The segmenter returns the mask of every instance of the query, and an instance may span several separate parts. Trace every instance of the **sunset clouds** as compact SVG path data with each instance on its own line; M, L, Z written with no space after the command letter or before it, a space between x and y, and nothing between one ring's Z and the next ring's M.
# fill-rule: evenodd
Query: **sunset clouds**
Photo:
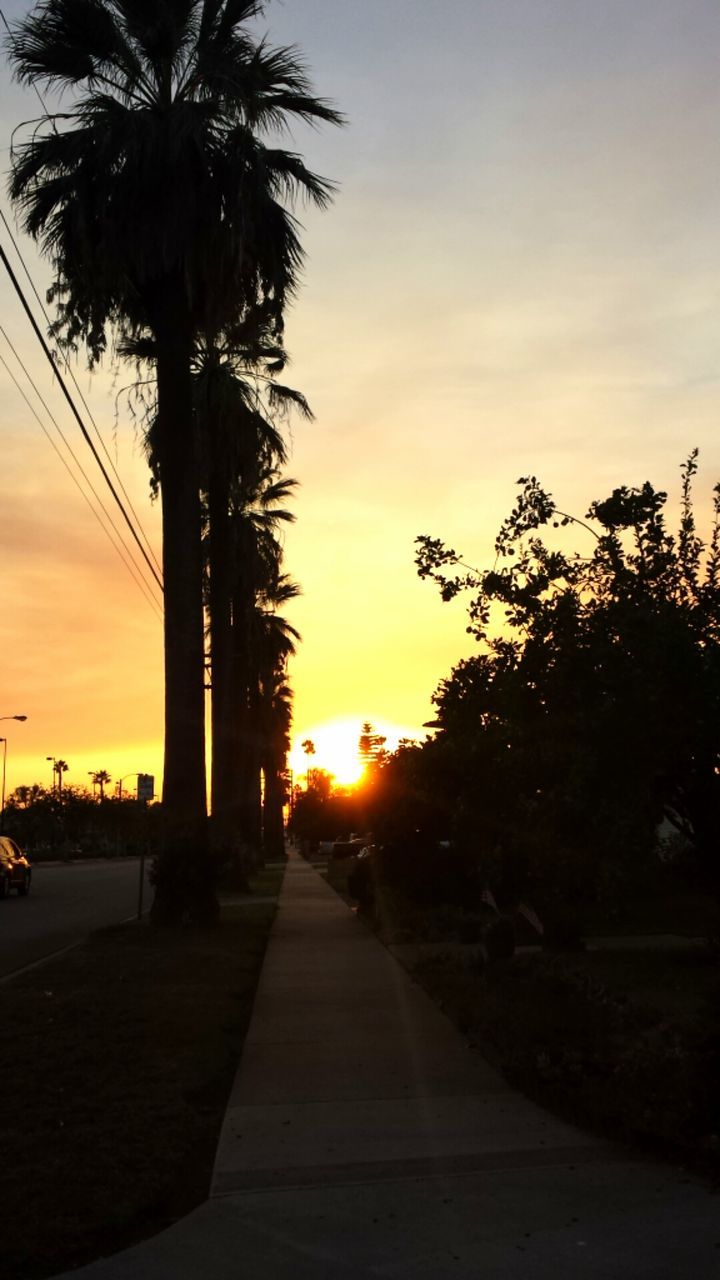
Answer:
M299 479L298 522L287 534L288 567L305 591L291 614L305 641L293 666L298 738L330 719L374 719L420 729L431 714L430 694L452 663L471 650L461 606L446 606L414 575L413 540L420 532L442 536L480 566L489 562L496 527L510 506L517 476L535 471L566 508L581 510L616 484L651 481L675 491L679 464L696 443L701 449L698 497L708 496L720 472L718 420L720 341L720 80L720 10L714 0L401 0L352 5L343 0L297 0L269 5L266 22L274 39L301 45L319 92L332 98L349 118L346 130L298 131L291 141L312 167L340 184L335 206L322 215L299 209L308 257L304 288L287 319L288 382L306 393L318 420L294 426L290 473ZM26 725L11 726L10 782L41 780L46 753L81 759L96 748L91 768L157 768L136 753L162 741L161 630L0 368L3 516L0 711L34 713ZM147 469L131 422L121 417L114 442L115 392L126 374L93 380L93 402L132 493L158 544L157 514L147 498ZM5 88L0 104L7 147L11 128L38 111L30 95ZM23 333L14 302L3 284L0 321ZM28 746L22 778L16 772L21 733Z

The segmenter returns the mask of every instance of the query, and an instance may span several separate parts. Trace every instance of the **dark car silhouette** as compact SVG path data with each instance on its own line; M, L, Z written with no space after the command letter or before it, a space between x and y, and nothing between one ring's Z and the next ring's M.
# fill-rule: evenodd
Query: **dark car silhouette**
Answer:
M30 890L32 871L29 860L11 838L4 836L0 836L0 898L8 897L12 889L16 889L20 896L26 896Z

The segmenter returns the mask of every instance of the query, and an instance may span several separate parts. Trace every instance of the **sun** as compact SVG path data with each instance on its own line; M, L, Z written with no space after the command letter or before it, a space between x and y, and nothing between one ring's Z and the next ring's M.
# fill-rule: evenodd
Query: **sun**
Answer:
M364 768L358 753L358 743L364 717L338 719L298 731L293 737L293 743L289 758L289 765L296 777L306 774L308 768L325 769L339 786L353 786L361 779ZM372 720L376 732L386 737L386 748L394 751L401 738L422 739L425 735L424 731L395 725L381 720ZM316 752L310 756L303 751L302 743L311 740Z
M312 727L295 737L289 759L290 766L296 775L305 774L308 768L324 769L331 774L338 785L351 786L357 783L362 776L363 768L358 755L359 723L353 720L338 720ZM302 743L309 739L314 745L316 753L309 755L303 751Z

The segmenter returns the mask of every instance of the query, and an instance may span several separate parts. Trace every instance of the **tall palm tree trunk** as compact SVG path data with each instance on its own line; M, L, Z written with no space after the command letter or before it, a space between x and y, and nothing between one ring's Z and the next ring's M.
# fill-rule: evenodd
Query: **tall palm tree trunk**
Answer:
M247 802L247 818L251 845L257 852L258 861L262 862L262 766L261 697L256 678L251 685L250 696L250 729L248 745Z
M235 827L240 841L254 861L260 851L261 825L259 786L259 766L255 724L256 708L253 693L253 675L250 608L241 575L238 575L233 601L233 659L236 704L234 721L235 729L233 767L233 807Z
M163 842L155 873L155 896L151 916L156 923L175 924L186 915L201 922L215 917L217 909L207 847L204 708L204 644L202 594L201 520L191 381L192 332L190 323L178 323L185 310L182 286L168 288L156 311L155 326L157 345L157 444L162 502L165 654L165 747L163 797Z
M282 858L285 852L284 835L283 808L285 793L284 781L282 775L282 764L274 751L270 750L265 755L263 766L264 787L263 796L263 850L265 859Z
M232 534L229 510L229 487L220 468L212 467L208 490L209 536L209 602L211 669L211 713L212 735L211 798L213 846L222 852L224 847L233 845L235 836L233 819L233 759L236 748L233 709L235 705L232 645Z

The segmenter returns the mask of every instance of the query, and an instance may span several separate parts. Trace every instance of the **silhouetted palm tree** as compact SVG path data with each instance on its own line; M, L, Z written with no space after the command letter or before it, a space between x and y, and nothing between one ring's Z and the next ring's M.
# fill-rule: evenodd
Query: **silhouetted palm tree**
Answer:
M237 697L233 688L237 667L232 652L250 647L250 635L237 636L237 627L252 626L252 607L259 591L276 576L280 548L271 530L288 515L272 508L292 487L287 482L277 485L275 468L285 462L285 446L277 425L294 405L308 418L311 414L303 395L276 382L287 360L274 318L258 308L243 323L214 341L200 344L196 361L196 402L204 466L205 510L207 523L206 562L208 577L206 596L209 619L213 756L211 792L215 846L222 845L233 833L226 820L232 809L236 780ZM242 583L245 588L246 602L240 600Z
M164 850L158 866L154 918L174 922L187 912L206 919L216 908L210 877L198 856L205 847L204 668L198 461L194 424L191 367L197 333L218 331L256 299L271 299L279 315L302 258L294 222L280 201L298 191L323 206L331 187L307 170L297 155L268 146L261 140L291 117L338 122L337 112L314 96L295 51L253 42L246 24L264 10L257 0L48 0L13 27L7 51L21 81L44 82L71 95L67 105L14 152L11 194L22 213L25 230L38 239L56 271L52 294L59 305L58 328L69 341L85 340L93 361L105 351L108 324L125 334L152 333L157 372L157 460L162 495L165 614L165 687Z
M68 763L62 759L58 759L54 761L54 772L56 776L59 795L62 796L63 780L63 774L68 771L69 767Z
M310 765L310 760L316 753L316 749L313 740L308 738L304 740L301 745L302 750L306 756L307 760L306 769L306 788L309 792L310 787L312 772Z
M284 752L281 761L275 749L279 744L274 738L274 717L273 702L279 683L289 691L287 680L287 662L295 653L300 634L278 610L299 594L299 588L288 576L283 574L257 610L255 633L257 638L250 690L250 774L254 788L250 793L252 799L255 841L266 852L268 834L266 830L267 806L280 784L279 774L285 770ZM280 806L280 831L282 831L282 810ZM264 786L261 794L261 774Z
M263 732L262 764L264 785L263 790L263 852L266 859L282 857L284 853L284 833L283 808L288 797L286 789L287 769L287 755L290 748L290 731L292 720L292 691L283 665L266 674L262 684Z
M233 674L232 683L234 698L232 729L234 736L231 760L229 800L229 818L232 829L240 832L243 843L258 854L261 847L260 773L262 760L261 703L260 688L263 671L276 665L280 653L291 651L298 634L276 611L298 594L298 588L281 571L282 545L277 535L279 525L294 520L294 516L282 505L296 484L293 480L276 478L276 473L270 469L252 494L245 494L243 506L234 511L234 531L238 549L232 607Z
M100 801L104 800L104 788L111 780L111 775L105 770L100 770L93 773L92 778L94 786L99 786L100 796Z

